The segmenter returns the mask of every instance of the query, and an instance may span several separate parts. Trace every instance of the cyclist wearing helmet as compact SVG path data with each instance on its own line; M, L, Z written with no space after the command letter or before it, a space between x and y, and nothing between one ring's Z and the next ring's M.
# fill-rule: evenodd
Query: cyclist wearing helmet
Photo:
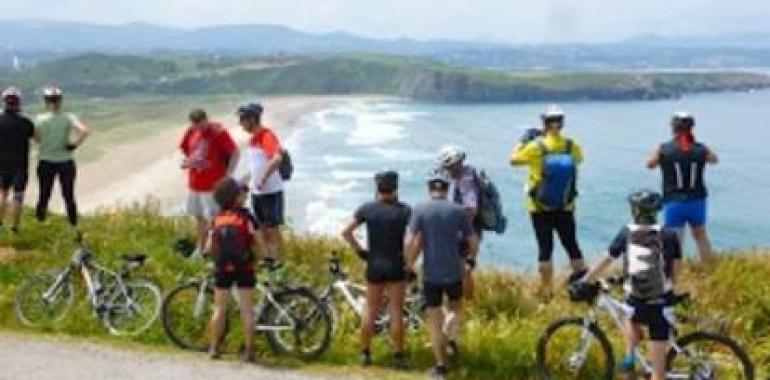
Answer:
M375 321L381 310L383 303L387 300L390 321L389 325L394 349L394 364L401 368L405 367L403 307L405 295L406 279L404 253L404 240L411 213L410 207L398 201L398 173L389 171L376 174L375 179L377 199L362 205L355 213L353 219L343 231L342 236L367 264L366 275L367 282L366 307L361 328L362 352L362 365L367 366L372 364L371 343L374 333ZM368 249L364 249L354 235L354 231L365 223L367 232Z
M708 194L705 183L705 168L707 164L716 165L719 159L716 154L704 144L696 141L693 132L695 121L693 116L685 112L679 112L672 117L672 125L673 139L661 145L647 162L647 167L652 170L660 168L663 176L664 217L666 227L677 229L682 235L685 227L690 226L693 237L697 245L701 259L707 261L713 259L713 253L706 229L707 213L707 198Z
M462 282L465 273L473 269L478 248L478 238L470 223L466 210L448 199L451 180L438 171L430 175L427 182L431 200L416 207L412 215L406 247L406 256L407 272L414 273L415 263L420 253L423 252L423 286L428 318L428 324L436 365L433 370L434 377L443 378L447 371L447 357L457 355L457 339L460 331L463 287ZM465 257L460 250L460 242L466 242L469 248ZM446 316L442 307L445 295L448 300L448 309Z
M219 209L213 197L213 191L217 183L235 170L238 160L238 149L233 139L224 126L218 123L210 122L206 113L203 109L192 109L188 117L190 123L181 140L179 147L185 157L181 167L188 173L188 184L187 213L196 219L197 229L197 247L193 255L198 256L203 255L203 248L214 216L218 213Z
M674 288L682 257L681 246L676 230L663 227L657 224L657 216L662 206L663 197L659 193L648 190L642 190L629 195L629 201L634 222L622 228L610 246L606 256L581 280L570 286L570 293L577 298L585 298L581 295L591 293L591 281L605 271L615 259L622 257L626 281L627 305L633 309L633 316L626 324L626 354L621 365L621 371L629 375L634 372L635 350L641 340L643 327L647 328L651 343L649 353L654 369L652 380L664 380L667 349L673 326L673 310Z
M482 229L477 217L479 208L480 196L479 192L480 186L478 173L475 168L465 163L467 155L463 148L455 145L449 145L441 148L435 161L439 167L447 176L450 181L449 199L464 208L468 218L478 238L482 239ZM463 282L464 290L463 294L467 300L473 300L474 288L475 284L472 271L467 271L464 276ZM461 242L461 254L467 257L469 248L466 242Z
M7 200L10 190L13 189L13 203L11 232L18 232L24 196L28 178L29 144L30 140L34 135L34 125L30 120L21 114L21 92L17 89L12 87L2 91L2 96L5 107L5 111L0 115L0 227L2 226L7 208Z
M76 165L73 152L83 143L90 133L90 128L73 114L62 112L62 90L55 86L44 88L43 95L45 107L45 112L37 116L35 123L36 127L36 135L39 142L39 162L37 170L39 182L39 199L36 209L37 220L46 220L53 184L58 175L69 223L76 228L78 220L78 214L75 196Z
M584 270L583 256L576 237L575 208L577 166L583 162L582 149L578 143L562 136L565 116L564 111L557 106L550 106L541 115L543 128L540 134L533 130L527 130L520 143L514 148L510 161L513 167L524 166L530 168L527 187L527 202L539 249L539 271L541 276L543 297L548 300L552 297L553 268L552 257L554 246L554 231L558 234L563 246L569 257L573 274ZM554 186L557 191L562 191L564 204L552 207L547 206L538 200L537 189L545 182L546 160L551 155L555 157L562 156L562 162L571 162L572 178L567 178L563 187Z
M249 103L238 107L237 114L241 125L245 131L251 135L248 144L248 163L249 175L243 180L251 185L252 193L252 204L254 212L264 235L266 257L280 259L283 243L280 228L284 223L284 186L279 170L282 158L280 141L274 131L263 124L263 106L258 103Z

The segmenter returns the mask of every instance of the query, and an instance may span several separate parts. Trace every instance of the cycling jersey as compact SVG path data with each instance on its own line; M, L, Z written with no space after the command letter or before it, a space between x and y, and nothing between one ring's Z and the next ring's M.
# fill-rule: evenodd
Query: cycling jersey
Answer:
M356 212L354 216L357 222L366 224L369 251L366 275L368 281L376 283L380 282L401 281L405 279L404 243L404 239L411 214L411 209L403 203L389 203L374 201L362 205Z
M252 185L252 193L256 195L277 193L283 191L283 181L278 170L275 170L268 178L263 188L259 190L259 183L263 178L268 167L270 161L280 154L281 148L280 141L274 132L270 129L263 126L253 135L249 141L248 148L248 156Z
M675 201L686 201L704 199L707 197L707 190L705 186L704 174L708 152L708 148L704 145L700 143L694 143L691 150L687 152L680 149L674 140L661 146L660 151L660 160L661 170L663 177L664 202Z
M0 115L0 170L6 172L27 170L29 153L29 143L34 133L34 127L32 122L27 118L20 114L15 112L6 111Z

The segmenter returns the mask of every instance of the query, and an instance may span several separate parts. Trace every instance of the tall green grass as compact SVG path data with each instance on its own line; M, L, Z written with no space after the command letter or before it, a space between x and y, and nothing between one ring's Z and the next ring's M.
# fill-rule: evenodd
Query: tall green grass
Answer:
M535 348L538 337L548 323L558 318L585 312L584 307L570 304L563 296L544 306L533 296L536 278L503 272L482 270L479 278L477 300L469 307L461 341L462 359L451 377L461 379L534 379ZM756 251L724 253L718 263L713 265L688 264L684 272L683 287L693 292L696 302L686 312L701 320L720 319L726 322L705 327L723 327L728 324L730 334L747 347L759 371L758 378L765 379L770 372L770 259L764 251ZM38 329L23 328L14 315L13 304L17 288L28 274L48 270L66 265L74 248L72 232L61 217L57 216L40 225L27 214L21 235L0 234L0 329L17 330L100 339L115 343L127 342L152 347L170 347L159 323L144 335L133 338L107 337L99 322L94 319L84 299L83 291L79 289L75 310L60 325ZM204 263L182 259L170 249L174 239L192 230L186 219L160 217L153 207L137 206L123 211L83 218L82 227L98 261L117 266L120 253L143 251L151 258L138 275L155 279L167 292L182 278L200 274L205 268ZM331 250L344 250L340 242L324 238L290 235L287 244L288 277L293 281L320 288L329 282L326 261ZM331 349L319 360L323 370L337 371L333 367L358 370L359 350L356 318L348 311L343 314L343 325L336 334ZM433 362L425 332L410 333L408 344L414 369L405 373L374 369L368 375L379 378L410 378L423 375ZM379 338L375 346L375 363L387 368L390 353L385 338ZM304 363L274 357L263 347L266 363L305 367ZM345 254L345 265L359 280L361 266L353 254ZM619 334L604 322L617 350L620 345Z

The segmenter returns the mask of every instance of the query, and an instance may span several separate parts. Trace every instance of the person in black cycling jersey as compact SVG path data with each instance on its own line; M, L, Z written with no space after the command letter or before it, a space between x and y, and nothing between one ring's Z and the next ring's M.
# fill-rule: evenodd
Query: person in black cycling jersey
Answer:
M403 307L405 295L406 279L404 253L404 240L411 213L410 207L398 201L398 172L387 171L376 174L375 179L378 198L359 207L351 221L343 231L342 236L367 264L366 275L367 282L366 307L361 328L362 354L362 365L367 366L372 363L371 352L371 344L374 333L375 321L385 298L387 297L391 336L394 346L394 363L398 368L407 366L404 350L404 334ZM364 248L354 235L354 231L365 224L368 240L368 250Z
M11 232L18 232L25 191L28 179L28 168L30 139L34 137L34 125L30 120L21 114L21 93L18 89L11 87L2 92L5 110L0 117L0 226L2 226L8 206L8 194L13 189L13 203Z
M665 367L667 348L674 324L673 305L675 297L674 289L682 258L681 244L676 230L663 227L657 224L657 215L662 207L662 197L659 193L648 190L642 190L629 195L629 201L633 216L633 222L622 228L611 244L605 257L591 269L585 277L570 286L570 291L576 299L591 298L583 295L592 293L590 281L605 271L616 258L623 258L626 283L624 287L627 293L626 303L633 311L633 315L626 325L626 354L621 364L621 373L633 374L635 363L635 350L641 340L643 327L647 328L651 342L649 353L654 369L652 380L665 380Z
M709 147L695 140L693 129L695 125L695 120L693 116L685 112L678 112L672 119L673 140L661 145L647 162L647 167L652 170L660 167L663 179L664 213L664 223L666 227L677 229L682 236L685 228L689 225L702 260L707 261L712 260L714 256L706 229L707 215L707 199L708 193L705 183L705 169L708 164L715 165L718 161L718 157Z

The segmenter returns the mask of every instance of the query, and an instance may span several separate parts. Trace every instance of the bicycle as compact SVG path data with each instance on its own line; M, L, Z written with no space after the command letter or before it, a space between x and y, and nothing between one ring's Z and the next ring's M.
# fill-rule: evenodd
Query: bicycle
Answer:
M15 307L17 316L24 325L37 326L59 322L64 319L73 306L74 294L73 275L78 272L84 281L90 306L96 317L100 319L108 332L114 335L136 335L147 330L158 317L161 303L161 292L155 284L148 280L141 279L131 280L132 272L143 266L148 257L143 254L133 254L120 256L123 262L119 269L114 271L107 268L95 261L92 251L84 243L82 234L78 233L75 240L77 246L68 265L60 270L30 276L20 287L16 297Z
M623 331L624 322L631 317L632 309L611 295L611 287L620 287L624 282L624 277L603 279L595 284L596 297L589 300L580 300L592 306L585 317L557 320L548 326L538 342L536 356L538 377L546 380L559 379L613 379L615 374L615 364L612 346L597 320L597 310L607 313L617 329ZM671 338L669 351L666 359L667 379L705 380L720 379L754 379L754 368L746 352L737 342L726 336L704 331L696 331L677 338L675 332ZM652 366L638 347L635 354L643 376L651 376ZM688 300L689 295L676 296L675 304L680 304ZM725 366L729 359L737 359L737 365Z
M343 300L356 315L360 321L363 315L366 304L366 286L351 282L348 275L341 267L339 252L333 252L329 261L329 269L331 280L327 287L320 293L319 300L325 307L332 320L335 327L339 324L339 314L335 305L335 295L341 296ZM412 286L409 290L404 302L404 319L406 328L413 331L418 331L424 323L421 315L425 308L425 303L418 287ZM383 303L380 314L375 322L375 330L378 334L389 331L390 316L387 312L387 298Z
M286 285L277 291L275 281L270 274L264 281L258 282L255 287L259 300L255 304L255 332L265 334L269 345L274 352L285 355L294 355L307 360L315 359L327 350L331 342L332 321L316 296L308 288ZM209 348L207 329L213 311L214 275L210 272L191 279L183 280L181 284L167 294L164 300L161 313L164 330L173 343L184 349L203 352ZM237 306L239 297L234 296ZM230 329L228 324L225 331Z

